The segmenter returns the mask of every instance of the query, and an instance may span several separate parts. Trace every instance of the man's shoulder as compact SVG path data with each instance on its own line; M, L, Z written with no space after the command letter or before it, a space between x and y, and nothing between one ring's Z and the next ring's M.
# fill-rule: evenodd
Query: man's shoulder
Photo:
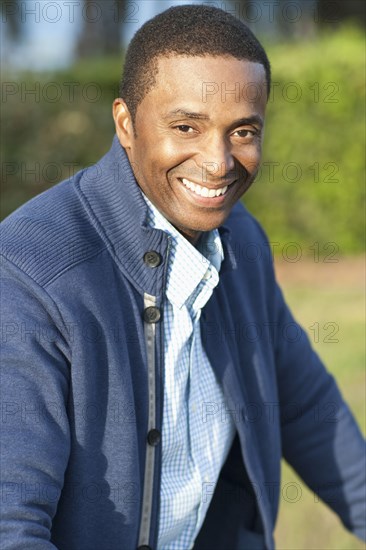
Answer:
M267 281L271 289L275 278L271 245L266 233L261 224L246 208L242 203L238 202L233 208L224 226L229 232L229 236L225 239L227 244L227 254L234 269L231 273L236 276L249 278L257 288L259 281Z
M95 254L102 249L103 245L85 209L78 196L77 187L83 172L80 172L71 178L63 181L32 199L16 210L1 223L1 255L7 260L11 262L42 286L73 265L82 261Z
M267 235L260 223L255 217L254 215L249 212L242 202L237 202L232 209L231 212L224 225L230 230L230 238L231 242L238 242L244 244L256 243L258 244L265 245L268 241Z

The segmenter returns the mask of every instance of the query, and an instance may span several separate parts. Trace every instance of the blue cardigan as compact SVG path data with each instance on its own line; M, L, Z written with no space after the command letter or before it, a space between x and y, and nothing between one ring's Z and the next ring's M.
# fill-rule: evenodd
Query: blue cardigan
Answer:
M163 301L166 269L169 258L169 239L164 232L146 227L146 207L122 147L115 136L112 148L100 162L36 197L8 217L2 224L2 345L1 380L2 402L2 456L1 547L5 549L119 550L157 548L163 386ZM280 491L280 460L283 455L305 481L340 517L347 529L365 539L365 451L363 438L333 379L313 351L303 330L296 324L275 281L268 242L258 222L238 203L220 232L225 254L218 286L202 313L202 342L227 398L228 410L218 410L209 398L202 405L202 422L205 414L233 415L238 432L221 473L207 516L193 549L220 550L271 549ZM209 482L202 489L202 498L215 488ZM158 252L163 260L157 265L155 254L144 256L148 251Z

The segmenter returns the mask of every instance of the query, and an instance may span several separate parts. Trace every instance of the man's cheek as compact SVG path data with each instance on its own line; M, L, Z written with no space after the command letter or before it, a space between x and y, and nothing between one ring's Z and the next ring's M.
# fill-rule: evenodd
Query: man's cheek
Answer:
M248 155L246 161L244 165L250 177L255 177L259 169L261 158L261 150L257 147L252 153Z
M175 166L183 163L189 159L196 154L196 150L192 143L187 140L177 139L175 136L162 140L156 142L156 146L157 154L164 160L169 162L171 166Z

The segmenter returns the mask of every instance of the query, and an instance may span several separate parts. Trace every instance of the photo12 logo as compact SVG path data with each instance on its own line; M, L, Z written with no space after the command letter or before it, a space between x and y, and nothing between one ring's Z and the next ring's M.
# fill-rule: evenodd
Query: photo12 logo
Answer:
M16 17L21 24L34 23L45 23L54 24L59 22L78 23L80 18L89 24L97 23L102 21L107 18L122 24L139 23L139 18L138 14L140 10L139 2L134 1L122 2L117 2L110 0L89 1L85 2L80 0L50 1L40 1L24 0L15 2L5 0L1 2L1 19L3 23L8 23Z

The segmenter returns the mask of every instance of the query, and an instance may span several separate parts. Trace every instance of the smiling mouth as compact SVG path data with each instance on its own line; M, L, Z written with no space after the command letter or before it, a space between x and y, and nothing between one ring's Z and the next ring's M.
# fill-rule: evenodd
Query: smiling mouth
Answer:
M226 194L229 186L228 185L217 189L210 189L193 182L185 178L179 178L182 183L189 189L194 193L202 197L206 197L211 198L218 197Z

